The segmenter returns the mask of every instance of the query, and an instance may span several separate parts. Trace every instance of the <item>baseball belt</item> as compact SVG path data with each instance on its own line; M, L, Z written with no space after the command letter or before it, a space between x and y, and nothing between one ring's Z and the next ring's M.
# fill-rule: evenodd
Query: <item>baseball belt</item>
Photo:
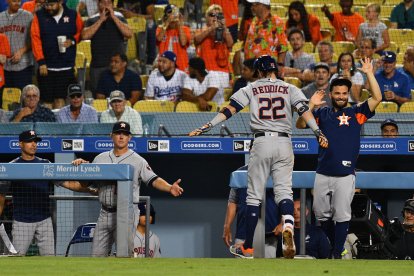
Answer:
M289 134L281 132L267 132L269 133L268 136L272 136L285 137L289 137ZM254 138L263 137L261 136L266 136L266 132L258 132L254 134Z

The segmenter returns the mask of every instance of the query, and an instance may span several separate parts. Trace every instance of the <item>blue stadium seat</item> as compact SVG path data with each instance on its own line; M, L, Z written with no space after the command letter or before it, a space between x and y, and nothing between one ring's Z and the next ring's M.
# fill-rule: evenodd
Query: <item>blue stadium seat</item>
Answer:
M0 135L19 135L21 132L29 130L33 130L33 123L29 122L23 122L21 123L0 123Z
M63 123L65 124L60 123L40 122L36 122L35 125L35 131L40 135L69 135L71 136L78 135L82 134L82 128L83 124L79 123Z

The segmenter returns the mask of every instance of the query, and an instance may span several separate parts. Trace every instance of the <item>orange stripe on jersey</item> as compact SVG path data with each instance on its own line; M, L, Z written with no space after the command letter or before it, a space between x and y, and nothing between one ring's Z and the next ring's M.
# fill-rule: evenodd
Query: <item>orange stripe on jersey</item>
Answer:
M364 114L360 113L357 113L356 116L357 122L361 125L365 123L368 119L367 118Z

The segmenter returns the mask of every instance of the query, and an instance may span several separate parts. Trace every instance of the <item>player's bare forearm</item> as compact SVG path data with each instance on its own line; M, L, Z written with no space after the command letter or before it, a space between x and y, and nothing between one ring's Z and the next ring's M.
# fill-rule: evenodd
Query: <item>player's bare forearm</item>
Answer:
M4 194L0 194L0 217L2 214L4 209L5 201L5 196Z
M179 186L179 184L181 181L181 179L179 179L172 184L172 185L160 177L158 177L152 184L154 188L163 192L167 192L176 197L181 195L183 193L183 189Z
M94 191L87 186L89 185L85 182L73 181L64 181L61 186L72 191L79 192L90 193L94 193Z
M237 206L236 204L232 202L228 202L223 230L223 240L227 247L231 246L232 240L231 226L234 220L236 214L236 210Z

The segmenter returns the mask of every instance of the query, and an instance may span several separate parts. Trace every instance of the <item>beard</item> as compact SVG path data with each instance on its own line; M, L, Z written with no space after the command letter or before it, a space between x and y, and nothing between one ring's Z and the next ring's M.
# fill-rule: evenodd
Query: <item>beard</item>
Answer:
M338 104L337 101L339 100L336 100L332 99L332 106L337 109L341 109L347 106L348 102L348 99L343 100L344 103L342 104Z
M189 76L190 78L195 79L196 78L196 74L194 73L190 73Z

